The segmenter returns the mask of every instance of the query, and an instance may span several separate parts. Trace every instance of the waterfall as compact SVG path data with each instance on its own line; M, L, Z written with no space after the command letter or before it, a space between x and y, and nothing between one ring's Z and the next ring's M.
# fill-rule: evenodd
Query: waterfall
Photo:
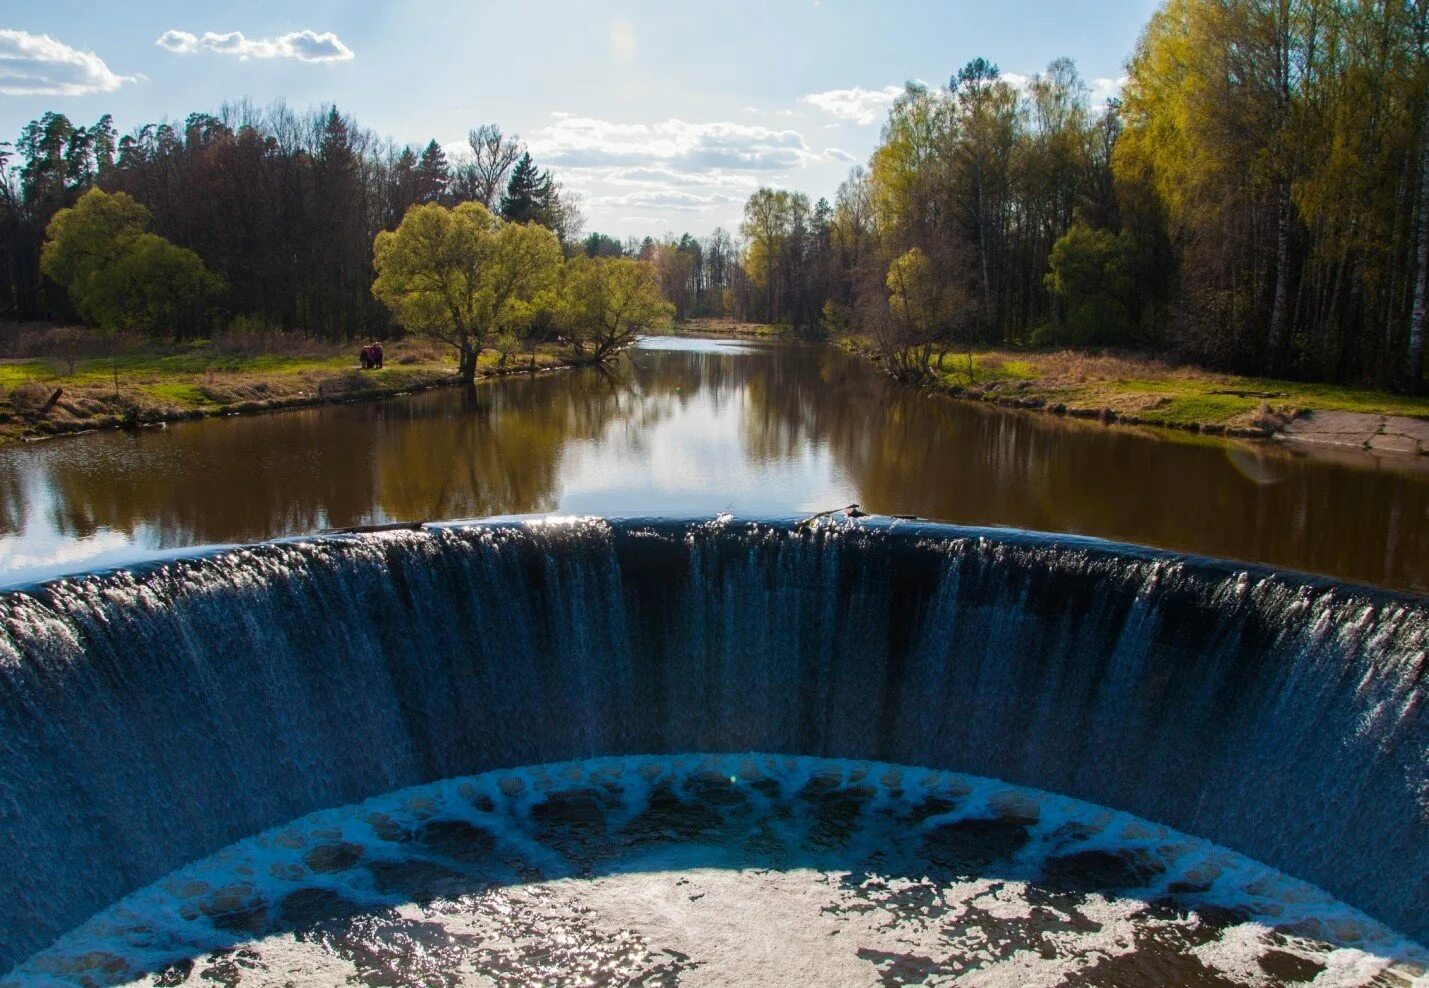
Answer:
M0 972L118 898L225 844L312 811L443 778L507 767L598 756L691 751L756 751L889 761L989 776L1122 809L1219 843L1312 883L1421 941L1429 934L1429 727L1422 713L1429 611L1421 600L1297 576L1080 539L894 521L828 524L576 520L557 523L489 523L284 541L49 583L0 596L0 888Z

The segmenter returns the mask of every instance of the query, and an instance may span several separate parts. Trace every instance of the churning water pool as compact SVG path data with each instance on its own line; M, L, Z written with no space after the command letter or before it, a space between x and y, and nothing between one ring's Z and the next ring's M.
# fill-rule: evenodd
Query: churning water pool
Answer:
M297 985L774 984L1182 985L1409 984L1424 976L1429 957L1421 948L1312 887L1205 841L1093 804L979 777L868 762L750 754L603 759L501 771L425 785L306 817L230 847L127 898L26 963L6 983Z
M466 523L265 543L0 593L0 969L11 986L536 984L1413 985L1429 981L1429 844L1426 688L1429 609L1419 597L1094 540L876 518L742 521L726 518Z

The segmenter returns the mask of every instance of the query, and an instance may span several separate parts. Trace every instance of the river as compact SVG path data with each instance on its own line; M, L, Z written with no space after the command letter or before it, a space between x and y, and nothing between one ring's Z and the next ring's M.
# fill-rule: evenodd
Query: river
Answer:
M1429 464L1414 459L1311 455L1281 446L1178 436L972 404L892 386L869 364L831 346L651 338L611 368L570 371L369 403L84 435L0 450L0 584L14 585L81 569L117 565L193 545L233 543L356 525L528 513L654 515L810 513L858 501L866 511L1082 534L1300 570L1402 590L1429 590Z

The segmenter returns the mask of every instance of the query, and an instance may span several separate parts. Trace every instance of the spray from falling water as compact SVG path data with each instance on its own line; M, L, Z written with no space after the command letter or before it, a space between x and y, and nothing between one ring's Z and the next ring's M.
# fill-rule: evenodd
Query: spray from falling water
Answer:
M1422 602L1373 591L1074 539L879 521L815 525L581 521L558 524L487 524L273 543L128 572L58 581L0 599L0 887L14 890L0 906L2 970L123 896L236 840L307 813L430 781L511 766L608 755L751 751L871 759L986 775L1115 807L1213 841L1316 885L1416 939L1429 935L1429 836L1423 678L1429 614Z

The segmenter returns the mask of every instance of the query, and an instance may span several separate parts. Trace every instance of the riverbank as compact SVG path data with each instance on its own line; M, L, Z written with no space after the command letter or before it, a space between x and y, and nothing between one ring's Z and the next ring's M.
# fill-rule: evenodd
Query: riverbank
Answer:
M1392 453L1429 455L1429 398L1395 394L1374 389L1246 377L1169 363L1153 357L1128 353L991 349L947 355L934 369L933 390L961 398L1088 419L1245 438L1276 439ZM877 363L882 359L868 341L853 336L839 343Z
M1399 454L1429 455L1429 398L1397 394L1373 389L1255 378L1216 372L1133 353L984 349L971 353L948 354L934 370L934 379L923 386L952 397L1091 420L1252 439L1274 439L1335 448ZM778 341L799 339L789 327L715 319L697 319L675 324L672 335ZM833 342L879 365L883 359L867 338L851 336Z
M383 370L363 371L358 365L355 346L288 341L266 346L239 346L230 342L140 346L116 355L79 357L23 356L0 359L0 444L106 429L150 426L168 422L369 400L458 385L455 362L442 348L421 339L387 343ZM510 356L487 350L479 360L478 378L486 379L533 371L531 354ZM563 349L550 347L536 353L534 370L549 370L569 364L569 356Z
M697 318L672 323L667 335L698 338L723 338L777 341L792 341L800 338L790 326L745 322L731 319Z

